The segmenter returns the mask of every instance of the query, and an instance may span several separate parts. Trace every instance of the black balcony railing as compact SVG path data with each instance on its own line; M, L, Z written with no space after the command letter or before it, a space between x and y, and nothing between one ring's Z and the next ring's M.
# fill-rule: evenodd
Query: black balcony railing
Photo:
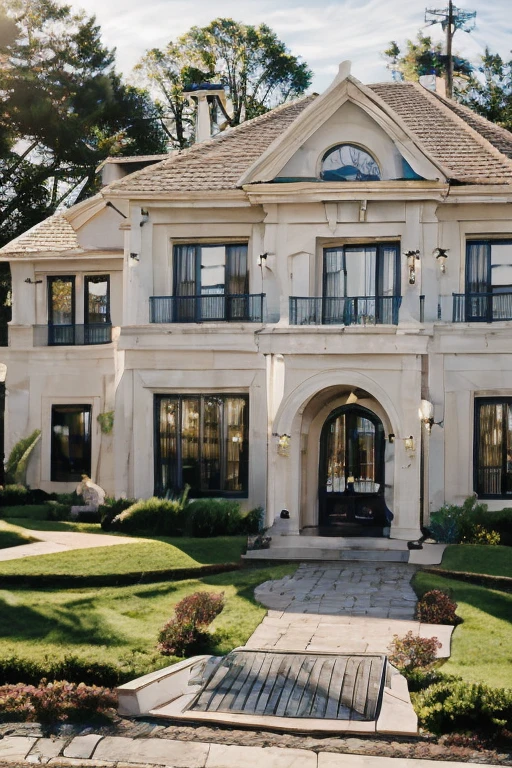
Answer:
M290 297L290 325L355 325L398 324L399 309L402 297L392 296L384 297Z
M489 323L499 321L512 320L512 292L492 293L479 293L453 294L453 322L485 322Z
M252 294L230 295L214 294L216 295L186 296L159 296L149 297L150 323L194 323L218 321L237 322L264 322L265 294Z
M98 323L92 324L46 325L38 325L34 326L34 336L33 340L34 346L66 346L106 344L112 342L112 324Z

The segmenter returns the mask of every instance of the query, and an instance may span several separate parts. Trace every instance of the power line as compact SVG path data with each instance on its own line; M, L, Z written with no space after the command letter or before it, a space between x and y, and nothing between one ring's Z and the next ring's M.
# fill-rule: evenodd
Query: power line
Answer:
M465 11L453 5L452 0L449 0L447 8L441 9L425 9L425 22L430 25L440 23L442 28L446 35L446 55L447 59L446 86L447 97L451 98L453 94L453 64L452 43L454 34L458 29L470 33L475 27L476 11Z

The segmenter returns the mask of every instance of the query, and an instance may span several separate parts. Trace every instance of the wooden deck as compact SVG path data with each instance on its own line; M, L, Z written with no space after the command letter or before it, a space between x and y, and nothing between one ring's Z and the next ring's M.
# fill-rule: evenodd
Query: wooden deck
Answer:
M242 714L294 718L370 721L376 720L379 714L385 675L386 659L384 655L331 654L248 650L237 650L225 657L188 708L189 711L236 713Z

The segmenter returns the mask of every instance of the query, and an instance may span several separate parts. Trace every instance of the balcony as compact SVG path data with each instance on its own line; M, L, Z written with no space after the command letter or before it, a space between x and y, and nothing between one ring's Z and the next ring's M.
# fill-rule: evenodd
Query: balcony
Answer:
M34 326L34 333L33 342L34 346L74 346L106 344L112 342L112 325L109 323L91 324L47 325L38 325Z
M397 325L401 298L397 296L388 296L384 297L290 297L290 325L369 325L386 324Z
M453 322L484 322L489 323L501 321L512 320L512 292L493 293L490 292L486 293L477 293L453 294Z
M264 316L265 294L251 294L235 295L214 294L210 295L188 296L154 296L149 299L150 323L197 323L223 321L228 322L249 322L260 323L264 322Z

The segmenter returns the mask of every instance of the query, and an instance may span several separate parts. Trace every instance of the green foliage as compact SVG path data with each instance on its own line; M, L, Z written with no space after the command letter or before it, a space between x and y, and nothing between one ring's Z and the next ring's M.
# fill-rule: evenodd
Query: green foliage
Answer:
M102 529L106 531L110 530L113 519L132 506L137 503L137 499L126 499L122 498L116 499L113 497L106 497L103 505L100 505L98 509Z
M461 543L476 544L500 544L500 534L494 530L489 530L488 526L492 525L493 527L499 513L489 513L486 503L478 502L474 496L466 499L462 505L445 505L431 515L429 530L432 537L439 542L453 544Z
M383 56L387 59L387 67L400 79L408 81L418 81L420 77L424 75L435 74L440 77L446 75L446 56L443 52L443 44L439 42L434 43L431 37L419 31L415 40L408 39L405 44L405 50L401 49L395 40L391 42L388 49L383 52ZM454 76L468 77L472 71L471 64L465 59L454 56Z
M185 511L185 529L188 535L201 538L225 535L234 535L240 532L242 516L239 503L233 500L197 499L188 504Z
M0 686L0 721L17 721L47 723L63 721L72 721L79 722L84 719L108 719L113 717L117 702L117 697L114 692L108 689L61 681L48 682L44 679L37 687L29 685L19 684Z
M103 434L109 434L112 432L114 424L114 411L110 411L98 414L97 419L100 425L100 428Z
M467 731L497 736L512 727L512 689L495 689L483 684L468 684L462 681L452 679L438 682L413 696L413 702L421 725L433 733L438 734Z
M464 545L451 545L445 549L441 566L444 569L469 573L496 576L503 576L512 578L512 559L509 547L501 546L490 547L479 545Z
M4 488L0 488L0 507L7 507L29 503L30 495L30 491L25 486L18 484L7 484Z
M222 83L234 107L230 115L221 107L221 115L216 117L220 129L239 124L305 92L311 81L312 74L306 63L290 53L284 44L265 23L257 27L240 23L228 18L217 18L205 27L193 27L175 42L171 42L163 49L153 49L147 52L139 64L138 69L152 86L158 88L167 117L166 126L172 145L182 148L191 142L194 119L193 113L183 93L184 87L208 81Z
M19 519L21 520L26 519L36 521L41 520L45 521L48 520L49 508L47 504L29 504L21 506L0 506L0 518Z
M0 656L0 685L15 684L21 681L30 685L39 685L42 679L66 680L76 683L84 682L89 685L97 685L109 687L116 687L134 677L134 670L128 669L123 671L114 665L88 661L72 655L65 655L61 658L48 657L43 661L35 661L29 658L23 658L16 655Z
M454 625L460 622L456 614L457 604L445 593L440 590L432 590L425 593L418 602L416 608L416 614L415 618L421 622L425 623L447 625Z
M157 647L162 655L174 655L183 656L200 642L206 634L206 629L221 612L225 606L224 593L196 592L183 598L174 608L174 617L167 622L159 633Z
M0 550L3 549L17 546L33 542L36 540L28 536L18 529L0 520Z
M30 454L40 438L41 434L41 429L36 429L32 434L25 438L19 440L12 449L5 467L5 472L7 483L23 484L25 480L26 468Z
M429 668L436 660L436 650L442 646L437 637L425 638L415 636L411 630L405 636L401 637L395 634L389 648L389 661L400 670L407 669Z
M482 56L480 64L470 78L466 87L457 94L458 99L467 106L490 121L494 122L512 132L512 60L505 62L499 54L494 54L487 48Z
M140 500L124 511L114 517L111 523L111 530L125 532L149 532L154 534L172 536L181 535L183 528L183 510L179 501L153 497L146 500Z

